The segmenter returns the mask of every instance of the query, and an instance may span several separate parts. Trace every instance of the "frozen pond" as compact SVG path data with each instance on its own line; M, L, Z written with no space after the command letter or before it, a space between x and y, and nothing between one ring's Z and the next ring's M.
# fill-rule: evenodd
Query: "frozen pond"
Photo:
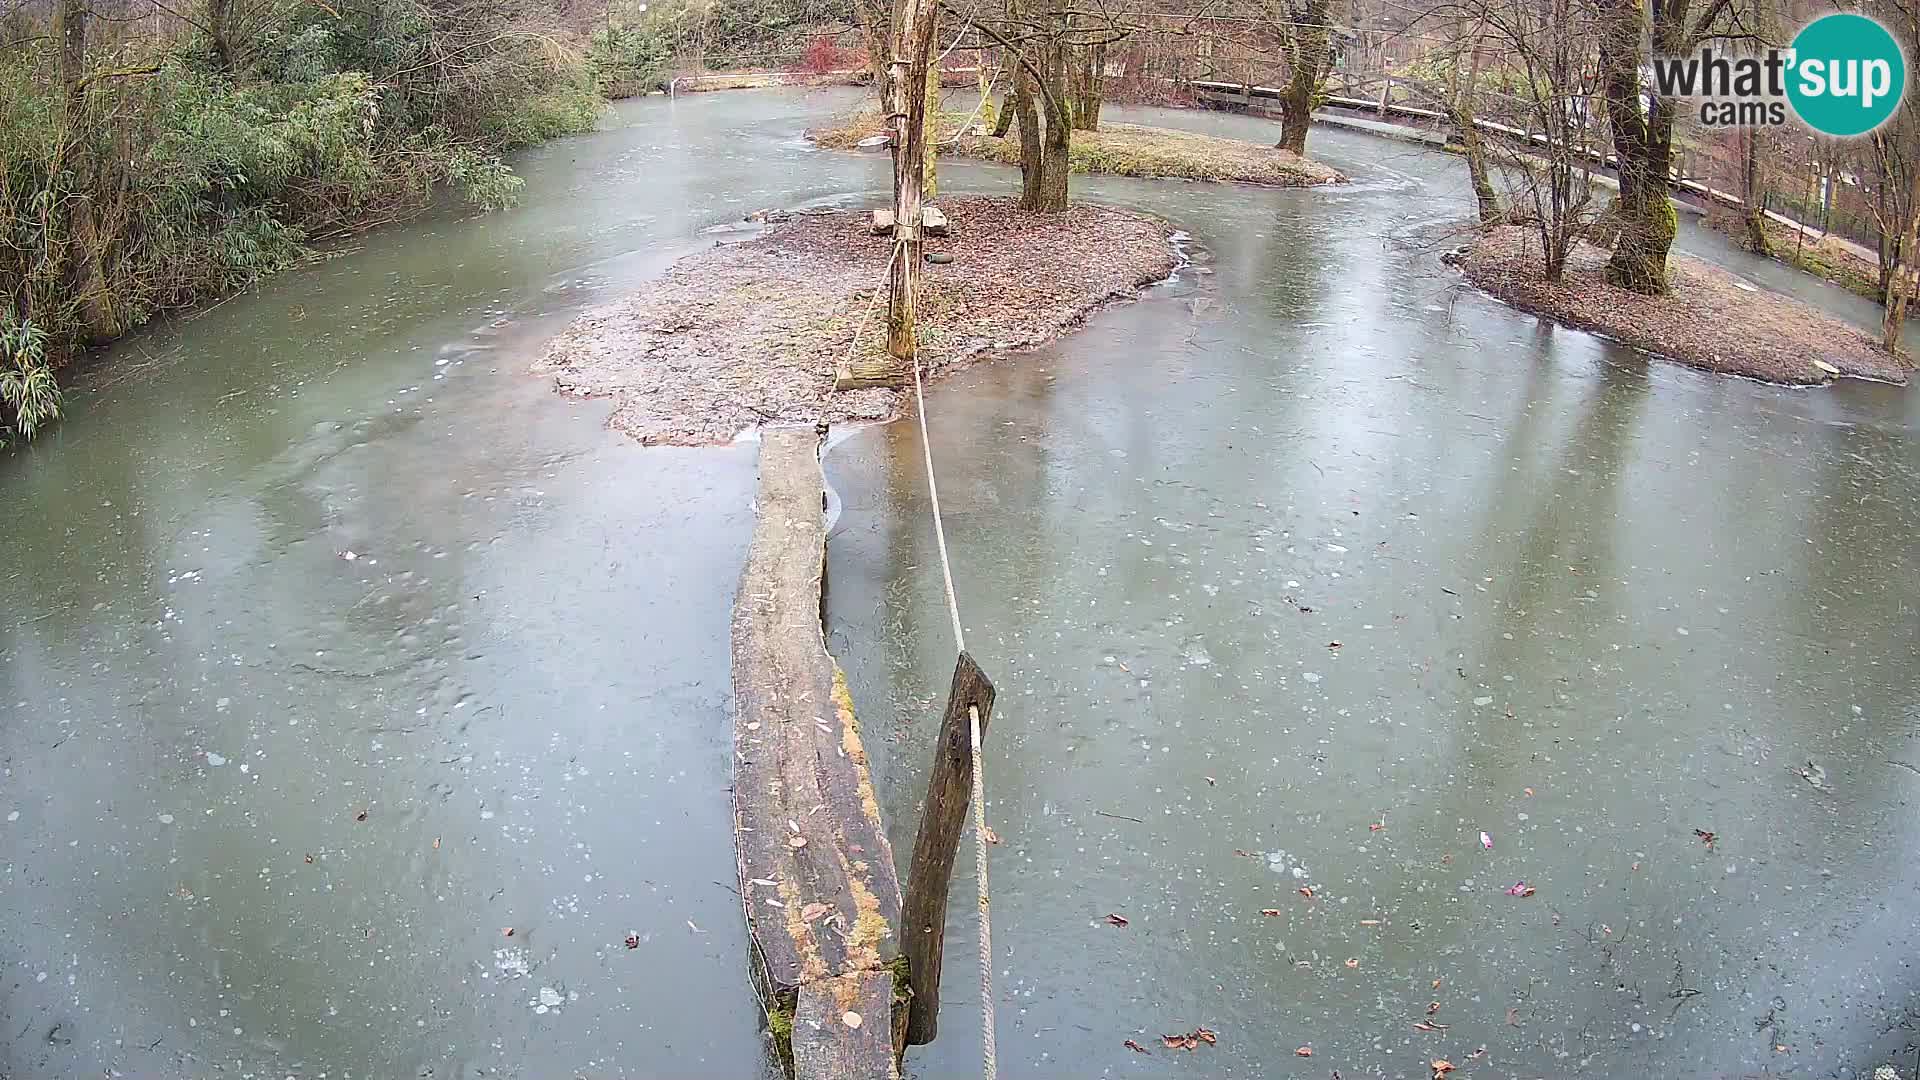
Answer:
M1057 349L973 371L938 390L931 408L973 646L1002 688L992 745L1002 1061L1008 1075L1422 1076L1428 1057L1450 1057L1466 1076L1829 1074L1905 1044L1914 996L1913 798L1917 766L1915 406L1881 387L1786 393L1651 365L1460 291L1427 253L1382 238L1465 205L1454 162L1405 145L1324 130L1315 147L1360 182L1319 194L1101 180L1076 191L1171 216L1192 233L1196 265L1144 303L1107 313ZM884 190L884 159L812 152L797 135L852 96L743 93L623 104L605 131L530 154L527 204L501 216L434 215L123 346L44 444L0 462L8 562L0 588L0 1067L6 1077L757 1077L763 1065L729 839L727 614L752 515L753 449L644 450L601 430L602 409L563 401L523 373L543 336L585 305L623 291L750 211ZM896 830L909 840L932 707L951 670L910 424L852 437L828 461L847 506L832 545L831 643L853 677ZM977 1075L970 964L953 960L941 1042L912 1056L920 1077ZM1007 190L1008 170L942 166L949 190ZM1155 1036L1205 1024L1220 1044L1176 1054ZM1164 113L1161 117L1260 137L1263 121ZM1792 287L1867 319L1844 293L1791 278Z

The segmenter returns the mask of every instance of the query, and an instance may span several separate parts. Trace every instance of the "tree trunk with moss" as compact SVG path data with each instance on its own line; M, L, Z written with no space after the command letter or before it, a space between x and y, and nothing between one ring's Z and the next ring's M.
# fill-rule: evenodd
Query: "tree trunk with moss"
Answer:
M1046 119L1041 183L1037 204L1030 209L1048 212L1064 211L1067 207L1071 140L1073 125L1068 89L1068 58L1065 45L1057 37L1045 46L1046 62L1039 66L1048 77L1050 91L1042 96Z
M1765 228L1765 208L1767 196L1759 161L1760 130L1750 129L1741 134L1743 144L1742 198L1744 211L1743 216L1747 245L1750 250L1763 255L1771 255L1771 247Z
M1619 192L1615 205L1620 232L1605 272L1608 281L1627 290L1652 295L1666 292L1668 255L1677 232L1677 214L1668 193L1672 156L1673 100L1658 97L1642 112L1640 72L1645 60L1643 0L1601 0L1598 58L1607 114L1614 142Z
M1282 135L1277 147L1304 156L1311 116L1331 61L1330 18L1330 0L1304 0L1304 4L1289 4L1290 24L1284 28L1288 44L1289 78L1281 99Z
M1019 140L1022 181L1021 208L1029 210L1040 210L1043 201L1042 188L1046 149L1036 101L1037 83L1025 64L1019 64L1015 74L1012 107L1009 111L1017 123Z
M1452 119L1462 145L1477 206L1480 222L1491 224L1503 219L1497 192L1491 180L1487 156L1478 125L1474 103L1481 66L1481 49L1476 41L1465 80L1457 87L1451 103Z
M1900 338L1908 306L1920 275L1917 271L1914 253L1920 249L1920 203L1920 170L1916 170L1912 182L1910 212L1901 240L1901 250L1905 255L1889 276L1883 299L1885 307L1883 318L1883 347L1895 356L1900 355Z
M84 86L87 46L87 22L89 11L86 0L55 0L53 12L52 33L57 50L57 69L63 92L64 126L70 132L79 126L84 98Z

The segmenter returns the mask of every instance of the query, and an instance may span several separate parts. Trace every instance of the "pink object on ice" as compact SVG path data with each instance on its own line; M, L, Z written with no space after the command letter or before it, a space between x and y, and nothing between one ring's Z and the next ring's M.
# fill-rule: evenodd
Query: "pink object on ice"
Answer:
M1493 845L1493 841L1488 833L1482 831L1480 834L1480 841L1484 849L1492 849Z
M1523 880L1517 882L1506 890L1506 894L1512 896L1519 896L1523 895L1526 889L1526 884Z

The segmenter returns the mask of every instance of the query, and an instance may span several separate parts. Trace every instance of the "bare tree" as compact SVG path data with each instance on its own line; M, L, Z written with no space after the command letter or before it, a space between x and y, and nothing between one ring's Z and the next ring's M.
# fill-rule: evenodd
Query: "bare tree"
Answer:
M1669 195L1672 169L1675 103L1672 98L1646 93L1641 76L1648 59L1647 42L1657 55L1680 56L1691 52L1707 40L1753 37L1742 26L1742 13L1733 0L1707 0L1699 8L1690 0L1595 0L1599 21L1597 60L1617 164L1619 194L1615 209L1620 232L1607 268L1608 281L1638 293L1658 294L1667 290L1666 261L1677 230L1677 216Z
M1276 13L1285 16L1275 22L1281 34L1289 76L1281 100L1282 133L1277 147L1304 156L1312 114L1333 63L1331 39L1331 0L1283 0Z

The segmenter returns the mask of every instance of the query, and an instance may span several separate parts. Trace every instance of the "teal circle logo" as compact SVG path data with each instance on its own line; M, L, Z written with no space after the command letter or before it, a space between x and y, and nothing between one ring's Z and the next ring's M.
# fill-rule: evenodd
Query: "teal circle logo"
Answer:
M1875 130L1893 114L1904 98L1907 75L1905 57L1895 37L1875 19L1852 13L1833 13L1811 21L1795 36L1787 92L1792 107L1802 120L1817 132L1834 137L1859 136Z

